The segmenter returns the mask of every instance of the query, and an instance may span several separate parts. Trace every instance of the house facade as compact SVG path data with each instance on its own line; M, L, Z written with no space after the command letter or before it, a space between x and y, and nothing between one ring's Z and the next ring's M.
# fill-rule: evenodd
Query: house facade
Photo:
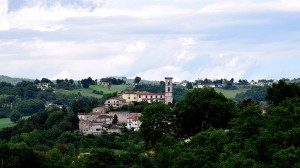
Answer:
M122 98L116 97L108 99L107 99L104 104L106 105L104 106L106 106L114 108L119 108L124 106L125 104L126 106L126 100Z
M155 102L164 102L165 100L165 94L163 93L158 93L142 92L137 92L136 94L137 98L137 102L146 102L150 103Z
M126 128L130 130L131 129L135 130L133 131L138 131L141 125L141 123L139 119L141 117L141 113L132 113L127 119L127 123Z
M155 102L165 102L165 93L160 93L142 92L126 92L122 94L122 98L126 101L127 104L130 104L134 102L146 102L150 103Z
M50 83L38 83L37 85L37 89L38 88L42 90L45 90L49 88L50 88Z
M122 98L126 101L127 104L131 104L133 102L137 102L137 96L136 92L125 92L122 94Z

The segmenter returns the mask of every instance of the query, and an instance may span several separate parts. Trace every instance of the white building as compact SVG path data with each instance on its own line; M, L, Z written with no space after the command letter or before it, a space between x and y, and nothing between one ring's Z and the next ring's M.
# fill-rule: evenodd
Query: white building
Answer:
M141 117L141 113L132 113L127 119L127 123L126 128L129 129L133 129L134 131L138 131L141 125L141 123L139 119Z
M126 100L122 98L115 97L113 98L107 99L104 104L109 107L117 108L124 107L122 106L126 105Z

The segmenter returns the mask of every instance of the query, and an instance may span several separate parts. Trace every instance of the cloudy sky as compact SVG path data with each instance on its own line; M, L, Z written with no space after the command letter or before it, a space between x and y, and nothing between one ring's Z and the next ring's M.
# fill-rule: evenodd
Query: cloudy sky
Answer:
M132 77L139 76L143 79L156 80L161 80L166 76L173 76L177 82L185 79L192 80L203 78L217 79L221 78L250 79L296 78L300 77L300 19L300 0L294 0L0 0L0 74L14 77L39 78L46 77L51 79L64 78L82 79L87 77L98 78L109 76L123 76Z

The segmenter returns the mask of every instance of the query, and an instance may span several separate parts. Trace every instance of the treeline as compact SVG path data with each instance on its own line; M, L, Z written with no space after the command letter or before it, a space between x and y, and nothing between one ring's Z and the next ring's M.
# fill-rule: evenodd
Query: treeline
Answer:
M244 93L239 93L235 96L234 100L238 102L239 101L250 99L257 102L264 102L266 101L265 96L266 98L268 88L270 88L270 86L252 86L251 88Z
M109 78L103 78L99 80L101 81L99 82L106 82L110 84L111 85L117 85L126 84L126 83L123 79Z
M27 81L23 81L21 82L20 82L15 85L9 84L11 83L1 82L0 85L0 118L4 118L9 117L12 115L17 116L15 120L12 121L15 121L23 115L30 115L44 110L45 108L45 102L50 99L54 97L52 92L43 92L39 89L38 89L34 83L34 82Z
M61 87L65 89L77 87L72 79L70 80L56 80L57 84L55 85L49 80L44 77L41 81L37 80L33 81L24 81L20 82L15 85L9 83L3 82L0 83L0 118L12 117L11 119L15 122L23 116L35 114L35 113L44 111L47 105L58 105L67 107L71 107L74 100L80 100L82 107L86 106L90 104L89 102L94 102L93 105L86 109L80 107L81 112L88 112L94 107L104 102L109 95L104 95L101 99L97 99L90 97L83 97L80 93L76 94L72 94L64 95L66 94L55 93L53 87ZM38 83L49 83L50 87L44 90L38 88Z

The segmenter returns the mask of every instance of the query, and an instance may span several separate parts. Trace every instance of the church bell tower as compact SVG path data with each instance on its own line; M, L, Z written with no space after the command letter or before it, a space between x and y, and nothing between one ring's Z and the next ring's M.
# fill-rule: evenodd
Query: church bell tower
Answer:
M172 83L173 77L165 77L165 104L173 103L173 92Z

